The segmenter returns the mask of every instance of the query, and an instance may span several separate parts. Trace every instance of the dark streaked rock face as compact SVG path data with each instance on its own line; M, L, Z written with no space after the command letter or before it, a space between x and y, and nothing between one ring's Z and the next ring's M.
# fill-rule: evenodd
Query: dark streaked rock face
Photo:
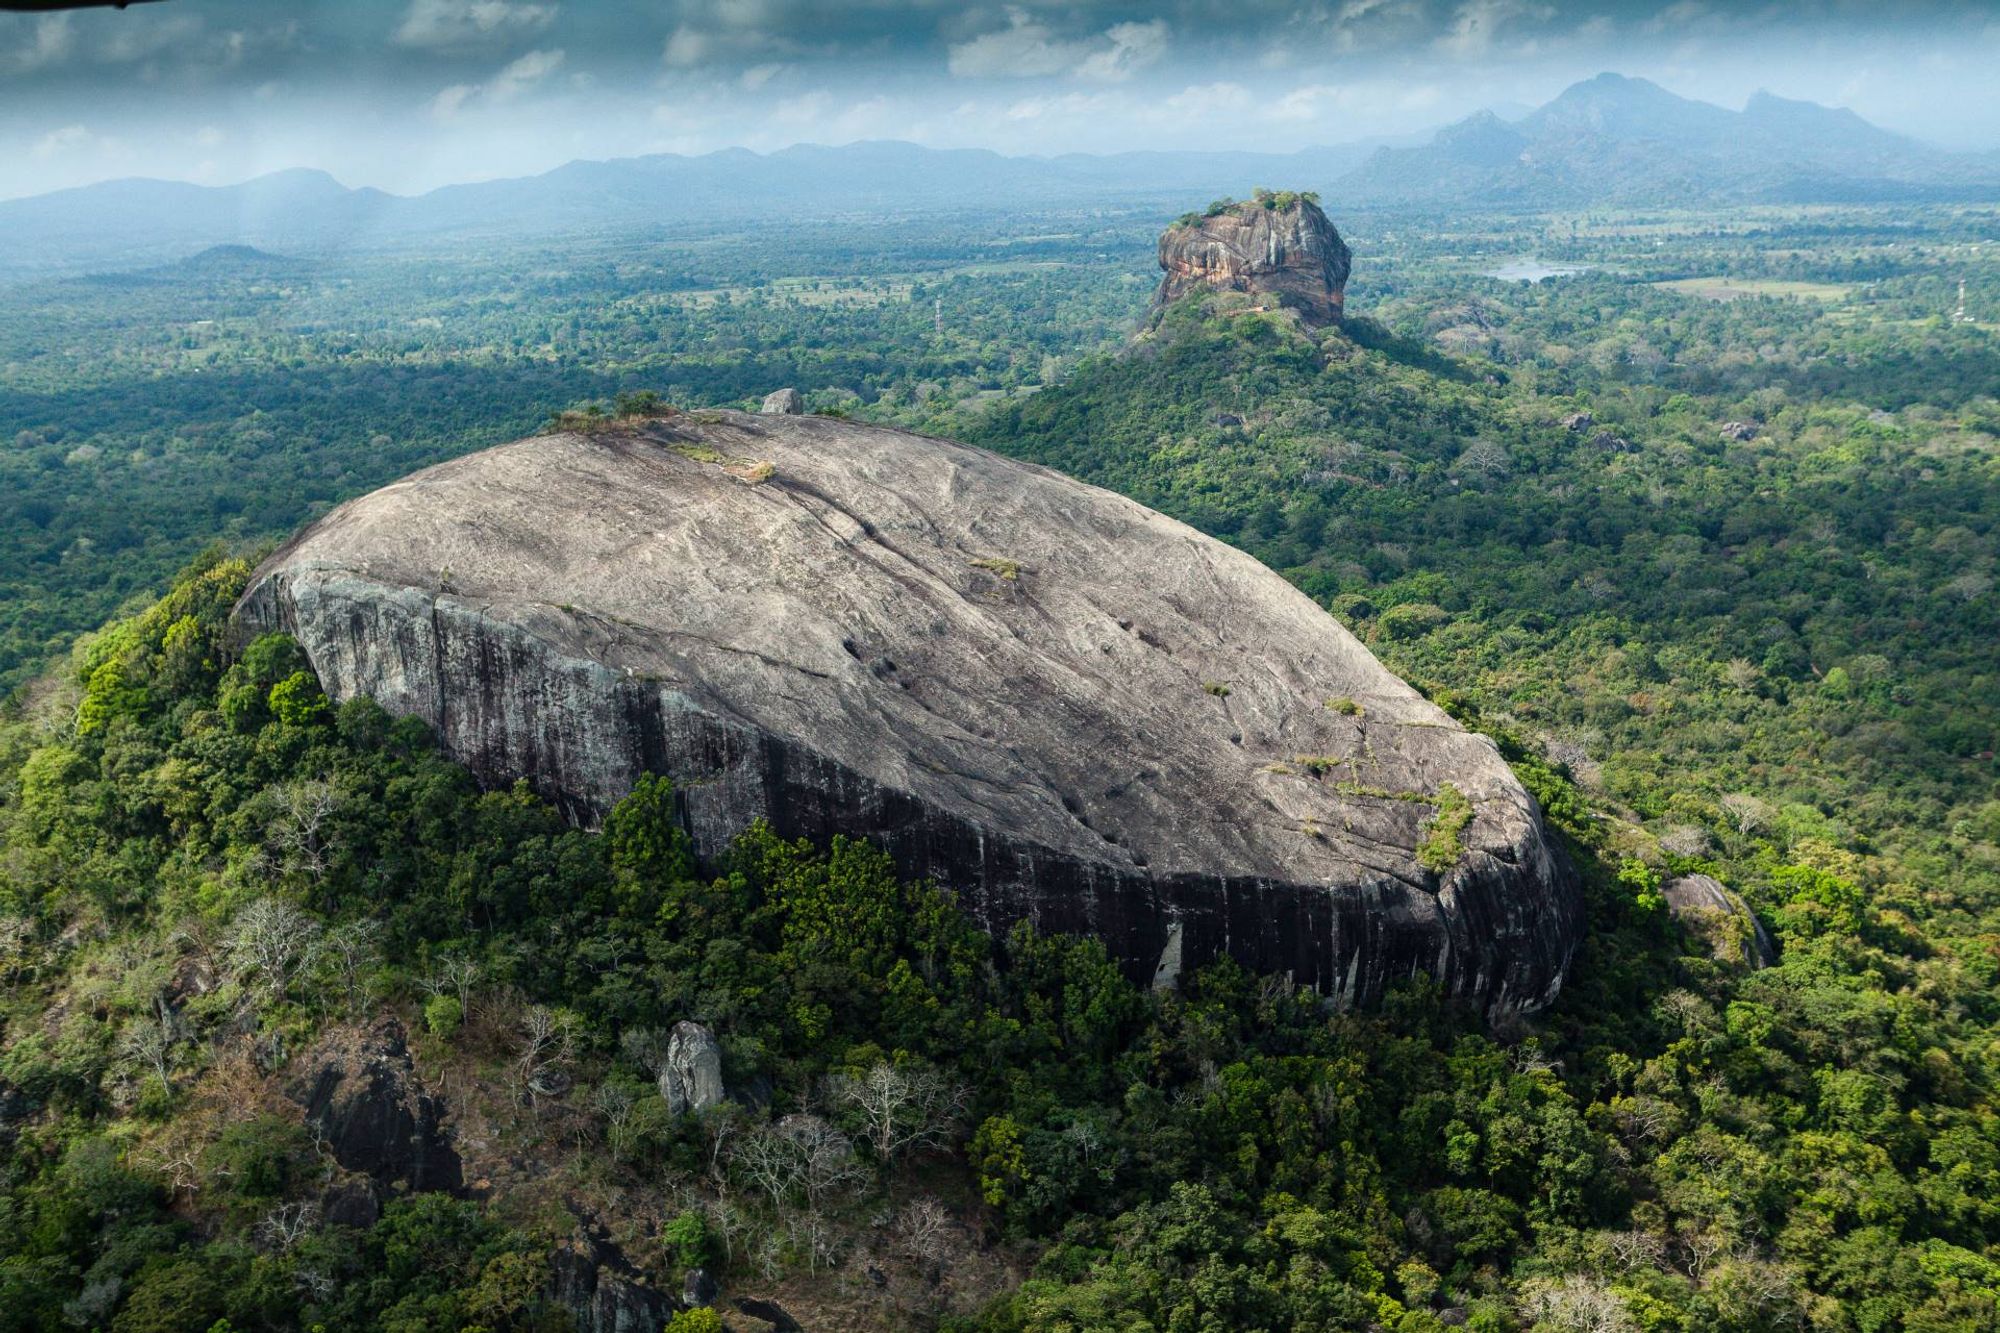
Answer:
M368 1176L384 1187L419 1191L462 1189L462 1166L442 1124L443 1107L419 1085L401 1026L389 1019L366 1032L338 1028L321 1043L291 1095L340 1166Z
M444 464L341 507L297 536L260 569L238 610L240 633L292 632L336 699L362 694L432 725L446 749L492 784L525 776L579 821L592 822L649 770L673 776L697 847L711 854L759 816L787 835L865 834L886 848L906 874L935 876L994 930L1028 917L1046 929L1096 933L1140 980L1227 954L1356 1003L1417 972L1491 1011L1537 1008L1555 995L1580 931L1579 894L1532 801L1497 753L1393 676L1316 604L1244 554L1119 496L978 449L828 418L709 413L610 434L544 436ZM1470 802L1458 857L1439 873L1417 859L1447 784Z
M1215 215L1168 228L1159 241L1159 263L1166 274L1153 302L1157 310L1191 292L1206 288L1269 297L1273 303L1297 310L1311 323L1324 324L1340 321L1351 263L1350 251L1318 205L1301 197L1281 208L1270 208L1254 201L1233 206Z

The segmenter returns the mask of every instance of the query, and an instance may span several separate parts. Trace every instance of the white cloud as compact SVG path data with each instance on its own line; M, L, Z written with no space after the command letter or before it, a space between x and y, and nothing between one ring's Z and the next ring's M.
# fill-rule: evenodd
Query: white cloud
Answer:
M740 86L746 91L758 91L785 68L779 63L766 63L746 68L739 77Z
M520 3L515 0L413 0L393 38L400 45L431 50L459 50L477 48L515 37L540 32L552 23L559 9L556 4Z
M60 64L68 58L74 46L74 36L71 14L43 16L36 21L31 36L10 54L0 58L0 69L15 73L26 73Z
M439 120L450 120L476 99L493 105L513 100L540 84L563 65L565 54L562 49L531 51L506 65L484 84L457 84L442 89L431 101L429 110Z
M1446 52L1462 58L1476 58L1490 54L1503 30L1520 19L1546 21L1556 13L1551 6L1531 3L1527 0L1468 0L1457 12L1449 28L1439 37L1437 45Z
M1164 20L1156 19L1145 23L1130 22L1113 25L1104 35L1110 44L1108 49L1095 52L1082 62L1077 71L1080 77L1102 81L1122 81L1133 73L1156 63L1165 55L1169 42L1169 26Z
M531 51L512 62L499 72L487 87L487 95L494 100L508 100L518 96L540 82L561 66L566 54L560 49Z
M1057 37L1047 25L1019 8L1008 8L1008 26L948 47L948 68L955 76L977 78L1030 78L1069 75L1102 82L1120 81L1159 61L1167 51L1171 32L1165 20L1119 23L1097 36L1073 40Z
M1192 85L1166 99L1165 106L1174 113L1192 117L1200 117L1227 111L1239 110L1251 104L1253 99L1248 89L1238 83L1223 81L1201 85Z
M37 141L30 150L31 156L38 160L74 155L95 143L97 136L81 123L60 128L47 134Z
M710 35L687 25L680 25L669 37L663 51L663 60L667 65L677 68L688 68L702 63L709 55L714 43Z

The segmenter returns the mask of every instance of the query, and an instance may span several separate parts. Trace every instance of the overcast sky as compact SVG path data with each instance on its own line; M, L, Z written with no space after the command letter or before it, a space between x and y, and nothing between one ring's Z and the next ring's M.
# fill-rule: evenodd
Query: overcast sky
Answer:
M1738 108L1757 89L1853 108L1878 123L1949 147L2000 149L2000 0L1323 0L1192 0L1150 5L1071 0L970 5L924 0L255 0L163 0L126 9L0 18L0 198L134 174L222 183L293 165L326 168L345 182L410 193L452 182L533 173L571 159L886 138L1023 153L1187 147L1288 149L1425 130L1487 106L1525 108L1602 69L1649 77L1680 93Z

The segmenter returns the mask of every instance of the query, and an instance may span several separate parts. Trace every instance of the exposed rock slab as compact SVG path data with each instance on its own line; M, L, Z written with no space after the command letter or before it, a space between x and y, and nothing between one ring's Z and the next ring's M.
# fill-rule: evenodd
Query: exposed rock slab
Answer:
M1555 994L1580 929L1578 892L1531 799L1495 750L1393 676L1315 603L1246 555L1124 498L985 451L883 428L822 418L713 412L605 434L543 436L443 464L340 507L293 539L261 568L238 609L239 633L292 632L337 700L361 694L430 723L447 750L496 785L524 775L578 820L593 821L649 770L673 776L698 850L710 855L759 816L785 835L863 834L880 841L907 874L935 876L994 930L1028 917L1047 929L1097 933L1141 982L1153 976L1172 937L1189 970L1225 953L1353 1002L1420 971L1488 1008L1534 1008ZM1441 874L1416 859L1445 783L1471 801L1460 856Z
M1666 884L1663 891L1670 913L1708 946L1719 961L1740 961L1753 969L1769 966L1778 960L1775 944L1757 916L1742 898L1709 875L1699 874L1678 877Z
M1326 324L1341 320L1344 310L1344 293L1351 267L1351 253L1318 204L1296 195L1280 208L1257 201L1236 204L1213 215L1172 226L1163 233L1159 245L1159 265L1166 273L1153 303L1157 310L1193 291L1206 288L1268 296L1274 304L1296 309L1309 323Z
M290 1093L340 1166L394 1189L458 1191L463 1183L461 1163L442 1126L443 1107L419 1086L401 1026L391 1019L367 1030L337 1029L319 1045L306 1064L307 1072Z

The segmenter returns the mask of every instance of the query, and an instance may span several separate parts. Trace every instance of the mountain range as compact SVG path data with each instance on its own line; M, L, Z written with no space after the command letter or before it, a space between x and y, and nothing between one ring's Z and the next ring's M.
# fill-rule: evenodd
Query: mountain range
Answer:
M316 253L492 235L520 238L692 224L728 212L742 218L766 210L794 219L1123 205L1172 209L1211 194L1241 193L1254 183L1318 189L1334 207L1581 207L1599 204L1668 204L1697 199L1737 202L2000 199L2000 157L1950 154L1872 125L1852 112L1760 93L1740 112L1678 96L1646 80L1604 73L1515 120L1481 112L1415 144L1359 143L1281 153L1160 151L1016 158L978 149L938 150L897 142L796 146L764 155L735 148L698 156L663 154L605 161L575 161L539 175L449 186L413 198L344 186L321 171L291 169L223 188L149 179L125 179L0 203L0 276L86 271L114 264L170 259L219 243Z

